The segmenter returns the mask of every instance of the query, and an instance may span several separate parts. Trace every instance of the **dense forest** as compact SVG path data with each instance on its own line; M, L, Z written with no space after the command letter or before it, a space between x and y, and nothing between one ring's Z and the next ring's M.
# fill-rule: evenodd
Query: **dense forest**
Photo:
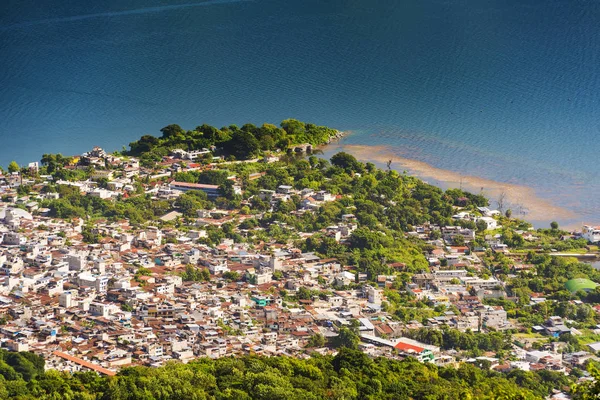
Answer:
M71 374L50 371L44 372L44 359L29 353L16 353L0 352L0 399L50 399L81 400L104 399L108 400L179 399L183 400L204 399L233 400L256 399L268 400L355 399L453 399L544 399L555 388L561 388L569 383L564 375L544 371L538 372L514 371L505 375L463 363L457 368L441 368L409 358L401 361L384 358L372 359L360 351L343 348L335 357L315 354L303 360L283 356L273 357L246 356L239 358L199 359L187 364L171 363L159 368L136 367L123 369L115 377L102 377L92 372L82 372Z

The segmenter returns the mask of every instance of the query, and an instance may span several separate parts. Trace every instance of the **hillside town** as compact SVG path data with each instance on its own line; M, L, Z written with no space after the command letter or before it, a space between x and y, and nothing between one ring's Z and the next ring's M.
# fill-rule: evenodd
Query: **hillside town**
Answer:
M594 359L600 348L600 325L592 325L600 306L570 297L565 302L587 316L585 328L569 314L553 315L549 306L539 323L529 324L515 312L515 305L537 309L545 304L557 301L542 284L537 292L527 291L525 301L510 280L524 273L535 275L536 265L518 247L539 241L539 233L530 227L512 231L520 240L501 232L506 213L488 206L466 207L469 199L459 198L452 212L453 225L439 225L431 222L410 226L401 239L423 244L421 258L427 262L414 268L406 262L384 261L385 274L374 274L300 245L316 235L342 247L350 244L362 224L354 213L341 214L332 224L315 231L299 231L285 222L272 222L297 240L275 240L267 231L260 241L240 240L263 228L247 224L295 199L297 206L294 215L318 214L327 204L343 201L345 195L291 184L260 188L248 198L240 176L227 176L227 185L177 181L180 174L217 170L232 164L276 165L282 156L274 154L248 161L228 161L213 154L214 148L188 152L177 148L153 166L142 166L138 158L107 153L97 146L88 153L68 158L64 171L85 171L85 179L57 179L45 166L37 163L0 175L0 345L8 351L34 353L45 357L46 368L72 372L90 370L110 376L131 365L161 366L173 360L185 363L200 357L215 358L253 354L270 356L281 355L305 358L312 352L335 354L337 341L346 340L346 332L354 332L358 347L370 357L411 358L445 367L467 362L501 372L549 370L567 375ZM134 222L126 218L56 218L56 210L47 205L62 198L60 192L47 187L68 187L79 195L116 203L139 196L173 205L153 221ZM477 351L424 339L431 332L491 335L502 343ZM600 237L598 228L586 226L582 232L564 232L556 242L583 241L592 257ZM216 207L195 209L191 217L177 202L188 192L202 192ZM597 283L581 277L567 281L568 293L594 293ZM218 207L225 186L241 199L240 207ZM404 312L412 308L415 316L400 319L398 310L405 299L415 307L402 305ZM216 242L208 240L212 232L223 230L232 233ZM257 181L266 174L262 166L245 178ZM572 346L578 335L599 339ZM263 211L253 210L254 199L265 205Z

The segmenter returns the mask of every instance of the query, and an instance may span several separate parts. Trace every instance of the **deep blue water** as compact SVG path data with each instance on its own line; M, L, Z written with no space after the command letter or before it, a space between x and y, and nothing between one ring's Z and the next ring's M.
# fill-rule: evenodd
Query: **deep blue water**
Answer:
M159 128L174 122L190 129L205 122L215 125L274 122L293 117L356 132L345 141L360 144L384 144L409 157L467 174L534 187L543 196L578 212L586 222L600 219L599 103L600 3L596 0L219 0L201 2L124 0L85 2L73 0L3 0L0 7L0 165L38 160L43 152L81 153L96 144L112 151L146 133L159 134Z

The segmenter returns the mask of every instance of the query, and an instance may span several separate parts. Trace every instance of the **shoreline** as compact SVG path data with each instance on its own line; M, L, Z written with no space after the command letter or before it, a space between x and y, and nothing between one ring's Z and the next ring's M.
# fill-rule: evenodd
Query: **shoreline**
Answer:
M405 171L425 181L432 180L436 182L427 182L443 189L458 188L474 193L481 193L490 199L490 208L496 208L499 197L505 195L505 209L510 208L513 212L513 217L524 219L532 223L537 227L545 227L553 220L567 222L563 228L577 227L573 224L577 217L575 212L553 204L549 201L538 196L533 188L515 184L505 183L470 175L463 175L457 172L438 168L424 162L399 156L385 146L351 145L333 142L320 148L322 152L330 156L339 151L349 152L362 162L371 162L385 167L387 162L391 160L391 169L401 172Z

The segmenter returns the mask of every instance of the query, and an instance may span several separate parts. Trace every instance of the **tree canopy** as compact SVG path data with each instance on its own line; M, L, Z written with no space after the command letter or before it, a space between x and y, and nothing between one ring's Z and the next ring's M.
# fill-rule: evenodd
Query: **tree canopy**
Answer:
M172 362L160 368L136 367L124 368L115 377L101 377L92 372L62 373L55 371L43 372L43 360L29 353L0 353L0 398L37 399L141 400L162 399L281 399L285 400L326 399L373 399L406 400L418 398L437 399L541 399L547 396L552 388L566 383L545 370L540 373L520 371L506 375L478 368L472 365L462 364L457 368L443 368L421 363L411 358L401 361L381 357L372 359L362 352L343 346L335 357L315 354L304 360L284 356L272 357L246 356L237 358L199 359L186 364Z
M11 173L17 172L21 169L20 168L16 161L11 161L8 166L8 172Z
M198 150L215 146L226 156L230 156L236 159L248 159L258 156L263 152L279 149L285 152L294 144L309 143L313 145L325 144L338 132L334 129L309 123L305 123L294 119L288 119L281 122L280 127L270 124L264 124L259 127L252 124L245 124L240 128L234 125L218 128L205 124L197 127L193 130L185 130L178 125L172 124L161 129L161 137L155 137L151 135L144 135L138 140L130 143L129 155L140 156L143 164L150 165L169 153L169 151L177 148L185 150Z

